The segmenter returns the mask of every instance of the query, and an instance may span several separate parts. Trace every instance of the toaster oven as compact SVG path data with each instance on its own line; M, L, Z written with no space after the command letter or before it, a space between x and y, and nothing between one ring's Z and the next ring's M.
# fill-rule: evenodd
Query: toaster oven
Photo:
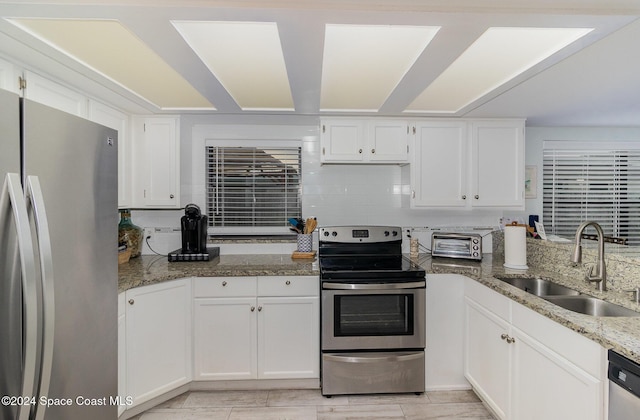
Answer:
M461 259L482 260L482 238L479 234L469 233L455 233L439 232L432 234L431 245L431 255L435 257L460 258Z

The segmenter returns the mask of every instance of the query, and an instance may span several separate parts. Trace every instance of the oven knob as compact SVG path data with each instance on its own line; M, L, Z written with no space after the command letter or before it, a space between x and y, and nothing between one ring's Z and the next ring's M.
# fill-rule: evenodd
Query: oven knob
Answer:
M328 231L324 231L324 236L329 236L329 232Z
M474 245L473 248L474 250L478 250L480 248L476 245Z
M478 252L473 252L473 256L476 257L478 257L479 253L478 255Z
M390 235L389 231L384 231L384 236L386 236L386 237Z
M333 231L332 234L332 236L336 237L337 236L337 232L335 231Z
M393 231L392 234L394 237L398 236L398 232L397 231Z
M479 242L478 239L473 239L473 243L476 244Z

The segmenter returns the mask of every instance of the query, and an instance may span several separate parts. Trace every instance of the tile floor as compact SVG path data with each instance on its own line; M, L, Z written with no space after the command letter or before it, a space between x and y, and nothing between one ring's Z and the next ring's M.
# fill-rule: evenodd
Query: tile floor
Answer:
M428 392L422 395L409 394L323 397L319 390L261 390L259 391L196 391L188 392L155 407L133 418L139 420L279 420L288 419L292 420L383 419L404 419L408 420L439 419L495 419L472 391L452 391Z

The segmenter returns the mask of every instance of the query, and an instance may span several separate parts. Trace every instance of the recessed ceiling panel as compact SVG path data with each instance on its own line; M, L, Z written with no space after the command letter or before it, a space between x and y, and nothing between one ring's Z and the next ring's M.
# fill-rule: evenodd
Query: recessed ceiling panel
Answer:
M277 24L269 22L232 22L210 21L171 21L178 31L188 44L216 77L243 110L293 110L294 106L281 45Z
M454 113L509 81L541 62L591 31L591 28L538 28L492 27L485 32L410 104L405 112L444 113Z
M328 24L325 28L325 39L322 74L321 103L321 111L377 111L382 105L431 41L438 31L439 27L406 26L396 25L354 25Z
M12 23L113 81L162 109L215 109L211 103L204 97L178 73L145 44L124 27L120 22L112 20L39 19L8 19Z

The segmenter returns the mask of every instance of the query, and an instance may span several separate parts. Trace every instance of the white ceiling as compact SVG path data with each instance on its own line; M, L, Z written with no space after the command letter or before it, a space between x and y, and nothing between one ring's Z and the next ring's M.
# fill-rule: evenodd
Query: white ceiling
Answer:
M80 88L133 112L192 112L217 114L340 115L507 117L527 117L527 125L640 126L640 26L640 0L216 0L90 0L0 1L0 56L51 75L63 82ZM587 34L453 112L406 112L434 81L491 27L594 28ZM198 105L161 108L150 96L83 60L79 62L55 47L54 36L40 38L9 22L35 18L92 20L99 19L118 22L157 59L167 64L167 75L174 74L188 85L181 93L192 90L198 98ZM374 109L337 110L340 106L322 107L323 99L338 97L326 94L328 71L345 74L346 69L329 65L325 53L325 32L336 25L425 27L439 28L431 40L431 34L410 60L400 66L399 81L368 82L373 88L383 84L387 91ZM260 65L246 64L236 71L215 67L206 55L231 57L236 44L218 45L215 54L189 44L185 32L192 29L188 22L265 22L278 30L265 33L280 43L279 59L286 82L255 84L262 72L249 71ZM125 43L117 49L100 48L110 60L133 66L134 58L126 55L134 45ZM382 73L385 57L381 56L370 72L353 64L357 74L346 86ZM473 90L481 80L466 68L467 77L457 82L460 90ZM250 82L254 83L255 97L239 90ZM269 110L269 96L276 98L276 91L285 95ZM247 77L231 82L223 74ZM266 50L274 45L270 41L259 48ZM460 93L457 88L450 88L453 97ZM247 54L244 62L251 63L252 54Z

